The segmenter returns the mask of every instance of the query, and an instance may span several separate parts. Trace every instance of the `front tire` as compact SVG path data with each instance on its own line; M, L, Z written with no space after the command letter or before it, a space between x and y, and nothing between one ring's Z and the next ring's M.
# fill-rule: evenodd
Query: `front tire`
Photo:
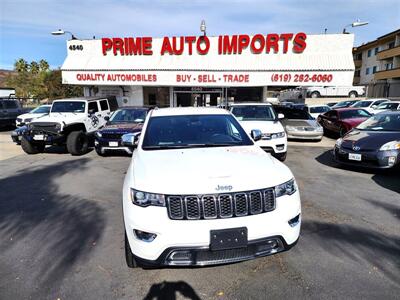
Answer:
M352 91L349 93L349 97L351 98L355 98L358 97L358 93L356 91Z
M320 93L317 91L315 91L311 93L311 98L319 98L320 97Z
M36 154L44 152L45 146L45 144L43 143L33 143L29 141L24 137L23 137L21 141L21 147L25 153L30 154Z
M138 264L131 250L128 239L126 233L125 234L125 255L127 266L130 268L137 268L138 266Z
M67 142L67 149L70 154L76 156L85 154L88 150L88 145L89 143L87 135L84 132L80 131L73 131L68 135Z
M343 137L347 132L347 131L344 127L340 127L339 132L340 137Z

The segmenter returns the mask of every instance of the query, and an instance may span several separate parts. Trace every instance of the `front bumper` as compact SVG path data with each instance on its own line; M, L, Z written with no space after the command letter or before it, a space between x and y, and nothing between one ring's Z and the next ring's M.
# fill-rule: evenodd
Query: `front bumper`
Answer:
M121 139L110 139L100 138L97 136L95 136L95 148L99 151L104 154L105 152L114 151L114 152L123 151L127 153L127 154L131 154L134 152L128 147L122 146L121 143Z
M287 151L287 138L286 136L282 138L272 139L263 139L256 141L256 145L260 146L264 151L269 152L272 154L282 153L286 153Z
M248 246L244 248L224 250L212 251L207 247L172 247L165 250L157 260L149 260L136 256L135 257L136 261L142 266L147 267L170 266L205 266L230 263L254 259L260 257L271 255L288 250L294 246L298 240L290 245L286 244L284 240L281 236L274 236L272 237L249 241Z
M336 145L333 150L333 153L335 161L348 165L360 167L363 167L377 169L387 169L391 168L400 167L400 150L378 151L359 151L355 152L348 149L338 148ZM361 161L349 160L349 153L361 154ZM389 161L390 156L395 158L395 163L391 165Z
M290 139L295 139L314 140L321 140L323 136L323 132L313 131L287 131L287 138Z
M301 213L300 196L298 191L289 196L283 196L276 199L276 207L274 211L253 215L223 219L201 220L173 220L168 217L167 208L151 206L145 208L134 205L130 200L129 191L124 190L123 211L125 228L130 247L133 253L138 259L159 265L165 264L170 265L175 264L167 260L173 251L181 249L187 249L196 253L201 252L194 261L188 261L183 265L194 265L217 264L249 259L260 256L268 255L285 250L296 242L299 237L301 224ZM234 250L228 250L224 253L215 251L210 251L210 231L233 228L246 227L248 232L248 247ZM279 237L278 246L263 252L256 249L267 240L273 239ZM149 242L141 240L134 234L134 229L158 235L153 241ZM298 223L292 227L288 222L299 215ZM207 263L207 257L212 258Z

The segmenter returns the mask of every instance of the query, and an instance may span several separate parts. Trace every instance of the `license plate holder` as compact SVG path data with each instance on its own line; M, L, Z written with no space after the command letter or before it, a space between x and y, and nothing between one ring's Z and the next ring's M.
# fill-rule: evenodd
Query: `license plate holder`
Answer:
M42 134L38 135L34 135L33 138L35 140L39 140L43 141L44 139L44 135Z
M118 142L114 141L113 142L109 142L109 146L112 147L118 147Z
M210 230L210 251L223 250L241 248L247 247L248 243L248 233L246 227L242 227L238 228L234 228L218 230Z
M357 161L361 161L362 159L362 158L361 154L351 153L348 154L348 159L350 160Z

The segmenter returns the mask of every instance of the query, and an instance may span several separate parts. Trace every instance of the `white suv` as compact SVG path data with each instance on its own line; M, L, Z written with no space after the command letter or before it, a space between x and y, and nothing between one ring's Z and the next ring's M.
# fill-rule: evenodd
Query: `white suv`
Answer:
M132 134L123 135L122 142L125 146L136 147L124 181L123 190L123 213L125 229L125 249L126 259L128 267L145 266L186 266L193 265L200 266L233 262L269 255L289 249L297 242L300 233L301 211L300 196L296 182L289 168L256 146L237 121L228 111L216 108L167 108L153 110L148 114L140 138ZM255 141L261 138L261 132L253 129L252 136Z
M111 112L118 108L118 104L115 97L109 97L105 98L79 98L55 100L52 104L49 114L38 119L33 120L28 124L21 141L21 148L28 154L36 154L44 151L46 145L66 145L68 152L73 155L80 155L86 153L91 140L94 140L94 133L106 124L108 118Z
M252 129L260 129L262 133L261 139L255 143L266 151L271 153L275 157L282 161L286 160L287 150L287 137L283 127L278 118L284 119L283 115L278 116L270 103L243 103L239 104L233 104L230 109L231 112L237 119L249 135Z

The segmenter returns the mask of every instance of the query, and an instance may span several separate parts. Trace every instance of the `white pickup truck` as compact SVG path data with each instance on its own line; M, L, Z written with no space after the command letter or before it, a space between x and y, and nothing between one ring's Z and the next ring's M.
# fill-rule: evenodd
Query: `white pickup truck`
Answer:
M307 88L307 97L315 98L327 96L328 97L343 96L347 96L351 98L354 98L359 96L363 96L365 93L365 87L361 86L313 86Z

